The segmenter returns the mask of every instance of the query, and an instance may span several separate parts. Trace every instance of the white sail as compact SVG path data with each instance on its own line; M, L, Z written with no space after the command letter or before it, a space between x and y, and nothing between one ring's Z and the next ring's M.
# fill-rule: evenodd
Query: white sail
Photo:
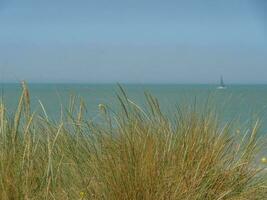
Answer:
M219 89L226 89L226 87L223 80L223 77L221 75L220 80L220 85L216 88Z

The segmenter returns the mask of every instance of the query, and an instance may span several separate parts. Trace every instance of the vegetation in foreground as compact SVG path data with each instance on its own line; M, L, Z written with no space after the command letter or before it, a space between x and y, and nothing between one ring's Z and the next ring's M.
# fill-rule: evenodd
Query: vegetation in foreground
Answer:
M231 123L221 126L213 113L198 114L188 108L183 111L177 109L173 118L166 117L161 111L157 100L147 94L147 112L127 98L126 94L121 89L121 95L117 97L121 108L118 112L113 112L107 105L99 105L100 119L94 121L84 118L85 106L82 102L76 106L72 100L69 108L58 122L51 121L40 102L44 114L35 114L30 112L30 94L24 83L22 93L17 110L13 117L9 116L4 101L0 105L0 199L5 200L30 199L56 199L60 200L75 199L139 200L245 200L267 199L267 179L263 172L255 167L255 159L257 155L259 143L257 137L258 127L257 122L254 127L242 130L237 134Z

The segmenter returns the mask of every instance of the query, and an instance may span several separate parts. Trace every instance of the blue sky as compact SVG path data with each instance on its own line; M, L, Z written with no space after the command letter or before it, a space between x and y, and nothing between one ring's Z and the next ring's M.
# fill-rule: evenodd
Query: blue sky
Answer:
M160 83L216 83L222 73L228 83L267 83L267 4L265 0L142 0L18 0L0 0L0 81L17 81L23 79L33 82L80 82L103 83L109 82Z

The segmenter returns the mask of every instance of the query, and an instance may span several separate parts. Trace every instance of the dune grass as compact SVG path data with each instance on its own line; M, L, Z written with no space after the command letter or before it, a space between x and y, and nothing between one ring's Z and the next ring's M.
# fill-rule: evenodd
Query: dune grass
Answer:
M73 101L57 122L50 120L45 111L44 105L40 102L43 113L32 113L30 109L30 95L25 83L22 83L22 94L19 100L17 110L12 116L8 111L3 101L0 105L0 199L5 200L30 199L56 199L60 200L75 199L139 200L258 200L267 199L267 178L264 172L255 165L255 159L262 146L258 138L258 122L254 126L237 132L232 123L222 124L216 117L216 112L197 113L189 109L178 109L172 113L174 117L168 117L162 112L156 99L147 94L147 109L142 109L128 98L123 89L118 97L120 108L115 112L108 105L99 105L99 119L95 121L86 118L84 114L86 107L83 102L77 104Z

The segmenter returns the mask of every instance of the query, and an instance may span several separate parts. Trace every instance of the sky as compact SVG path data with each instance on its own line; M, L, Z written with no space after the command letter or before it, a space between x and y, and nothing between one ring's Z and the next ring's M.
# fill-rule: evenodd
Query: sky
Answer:
M217 83L221 74L227 83L267 83L267 0L143 0L4 0L0 0L0 82L16 82L24 79L30 82L55 82L110 83L118 82L125 83Z

